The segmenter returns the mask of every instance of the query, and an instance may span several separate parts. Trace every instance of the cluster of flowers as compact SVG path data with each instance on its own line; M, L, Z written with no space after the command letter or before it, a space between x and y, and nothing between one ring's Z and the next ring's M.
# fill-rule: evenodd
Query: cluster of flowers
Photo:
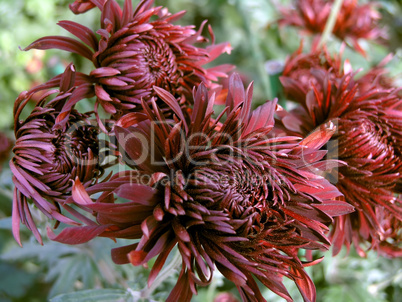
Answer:
M352 243L363 257L367 247L389 257L401 256L401 239L402 101L400 92L386 75L382 63L358 80L349 65L323 51L316 49L305 55L300 49L287 60L281 80L286 97L299 105L287 113L273 99L252 111L253 84L245 88L238 74L232 74L225 89L219 85L218 78L227 77L234 66L224 65L208 68L204 66L231 49L229 43L215 44L211 28L212 44L204 48L195 45L208 42L201 34L204 22L198 31L191 26L173 25L184 13L170 14L166 8L154 6L153 0L142 0L135 9L130 0L126 0L122 9L115 0L77 0L69 6L74 13L80 14L97 7L101 11L100 28L96 32L75 22L61 20L58 24L76 37L47 36L35 41L25 49L59 49L75 53L91 61L94 69L88 74L77 71L71 63L63 73L19 96L14 107L16 141L10 166L14 176L13 227L14 238L21 244L19 229L22 221L42 244L42 239L30 211L31 204L57 223L70 224L57 235L48 227L47 234L50 239L69 244L80 244L97 237L133 239L133 244L112 249L112 259L118 264L143 265L156 256L147 284L152 285L174 247L178 248L182 262L179 278L167 301L190 301L199 286L209 285L215 268L236 285L243 301L265 301L256 280L288 301L293 301L282 282L284 276L295 282L305 301L315 301L315 286L303 268L320 261L308 257L308 261L301 261L300 251L327 250L333 244L334 255ZM326 1L304 0L293 10L284 14L283 24L294 22L309 29L320 30L328 15L329 6ZM358 32L348 22L346 31L341 19L336 32L341 39L350 32L353 39L377 37L377 28L370 25L377 15L371 14ZM351 0L344 3L344 16L362 17L355 2ZM79 112L77 103L89 98L96 98L93 112ZM225 109L215 116L213 106L217 98L225 100ZM123 166L124 170L109 174L104 171Z

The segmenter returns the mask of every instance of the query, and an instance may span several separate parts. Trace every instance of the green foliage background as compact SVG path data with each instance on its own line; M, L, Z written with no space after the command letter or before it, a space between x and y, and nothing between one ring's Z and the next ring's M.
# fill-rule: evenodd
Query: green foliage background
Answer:
M44 246L40 246L25 228L22 232L24 248L20 248L14 240L11 233L12 176L6 162L0 175L0 301L50 301L54 302L81 301L164 301L177 278L177 271L167 279L145 300L140 297L146 287L146 280L149 269L129 265L117 266L110 260L110 249L126 243L122 240L116 241L100 238L86 244L69 246L46 240ZM217 63L232 63L248 82L255 81L255 105L281 95L276 76L269 76L264 67L267 60L285 61L286 57L298 48L301 38L294 28L278 28L276 21L279 16L277 7L287 5L291 1L267 0L160 0L155 3L168 7L171 12L188 11L179 24L199 26L203 20L208 19L214 30L217 43L229 40L233 48L232 54L223 56ZM25 52L20 50L39 37L47 35L69 35L56 25L57 21L65 19L79 22L91 28L97 28L99 15L95 9L84 16L76 16L68 10L69 0L0 0L0 131L5 132L12 138L12 110L14 101L20 92L46 80L63 71L65 65L73 60L81 69L89 68L89 63L62 51L48 51L43 54L33 51ZM359 258L352 249L348 256L344 253L333 259L328 251L323 262L307 269L316 284L319 302L361 302L369 301L384 302L399 301L402 296L402 268L400 259L384 259L369 251L366 259ZM343 56L349 59L355 69L360 68L365 70L377 63L391 51L396 55L389 65L389 72L400 81L402 66L402 9L400 0L388 1L379 1L386 25L390 28L390 46L380 46L373 43L361 43L369 51L367 60L349 48ZM209 288L200 288L199 295L192 299L196 302L212 301L219 292L231 292L237 296L237 290L217 272ZM43 234L48 223L35 209L33 213ZM302 301L297 289L290 281L286 280L287 287L296 301ZM36 57L44 55L40 59L44 66L31 73L26 68L32 65ZM285 301L265 289L264 295L269 302ZM339 50L340 42L332 38L328 43L331 51ZM311 37L304 37L306 50L311 42Z

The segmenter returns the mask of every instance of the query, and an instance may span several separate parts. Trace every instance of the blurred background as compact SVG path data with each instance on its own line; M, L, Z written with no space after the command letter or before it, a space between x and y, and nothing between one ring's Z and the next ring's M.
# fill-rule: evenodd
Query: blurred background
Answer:
M46 240L41 247L25 228L22 232L24 248L20 248L14 240L11 232L12 176L7 161L11 156L9 152L13 137L13 104L19 93L47 80L60 73L72 60L82 71L88 63L66 52L53 50L25 52L21 50L39 37L50 35L69 35L55 24L59 21L66 19L78 22L94 29L99 27L99 12L95 9L83 15L74 15L68 8L69 0L0 0L0 133L0 158L2 162L0 177L0 301L86 301L144 301L138 298L140 290L146 287L148 269L129 265L116 266L110 259L110 249L125 242L98 238L87 244L68 246ZM282 98L278 77L285 59L298 48L303 38L306 51L311 47L311 37L302 35L293 27L278 27L277 21L280 17L279 8L291 5L291 0L157 0L156 4L166 6L173 13L186 9L187 14L179 21L181 25L194 25L198 27L206 18L214 30L216 43L229 41L233 49L231 55L223 55L213 64L228 63L236 65L246 85L251 81L255 82L254 97L255 106L275 97ZM323 262L307 269L317 288L317 301L322 302L402 301L402 261L398 259L386 259L369 252L366 259L359 258L352 248L348 257L345 251L334 259L328 251ZM367 51L367 58L347 47L342 58L349 60L355 70L361 68L367 70L381 61L391 51L395 56L387 66L389 72L401 87L402 55L402 2L398 0L376 0L383 17L380 23L388 28L389 43L384 45L363 41L359 44ZM199 295L194 297L192 301L236 302L237 289L217 273L209 287L199 289ZM145 301L164 301L177 279L177 274L162 283ZM297 289L291 281L284 280L295 301L303 301ZM44 235L47 223L39 212L32 211ZM332 37L328 43L330 52L339 52L341 42ZM263 294L269 302L285 301L267 290ZM140 1L133 0L134 6ZM203 34L208 37L207 29Z

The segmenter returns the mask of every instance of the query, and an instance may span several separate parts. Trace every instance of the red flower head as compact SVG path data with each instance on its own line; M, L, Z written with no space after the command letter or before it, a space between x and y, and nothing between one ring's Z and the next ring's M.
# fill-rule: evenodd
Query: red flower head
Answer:
M273 126L276 101L268 102L251 112L252 85L245 91L239 76L231 76L226 107L217 119L212 118L214 97L208 98L208 91L202 83L194 93L194 109L188 123L177 101L168 91L154 87L158 95L176 113L177 123L172 125L166 122L154 99L151 108L143 101L144 113L132 113L121 118L116 125L117 138L127 155L126 162L137 169L131 176L121 174L113 177L109 182L88 188L87 193L77 181L73 193L75 202L96 212L99 226L66 229L53 239L69 243L76 243L77 237L90 239L96 234L113 237L140 238L140 242L112 250L112 257L116 263L146 264L153 257L158 256L150 273L149 284L153 282L173 248L177 246L182 258L182 267L178 281L167 301L189 301L197 291L196 286L209 284L215 267L229 280L237 286L243 301L265 301L254 278L288 301L292 301L282 282L283 275L296 282L305 301L315 301L315 288L297 255L299 249L327 249L330 244L325 235L332 216L340 215L351 211L352 207L339 200L340 192L326 180L312 171L319 173L334 162L320 161L326 151L317 151L329 138L335 129L324 126L300 142L294 137L269 138L268 134ZM102 196L94 203L88 195L103 192ZM124 199L123 203L114 203L113 193ZM112 231L101 233L106 226ZM225 113L225 122L220 122Z
M353 73L349 73L340 78L336 77L328 71L318 70L311 70L311 74L320 85L311 85L302 105L288 114L282 114L281 124L292 134L307 134L316 127L335 119L338 125L338 132L333 136L334 142L328 146L328 156L338 158L348 164L340 167L336 186L344 194L346 201L355 207L357 211L348 215L337 217L331 235L334 246L334 254L338 253L343 244L348 247L353 242L360 255L364 255L363 246L370 243L370 248L379 249L380 243L384 245L390 235L390 242L396 242L392 238L394 231L399 232L401 228L402 211L401 199L397 197L401 190L400 182L402 170L402 101L398 95L398 89L386 89L378 85L378 80L371 83L353 80ZM384 219L395 221L391 224L398 228L390 233L388 224ZM303 93L295 84L291 89ZM378 216L378 212L385 213Z
M136 108L141 108L141 99L148 101L156 95L153 86L164 88L178 98L181 105L188 105L192 101L191 96L192 88L202 82L211 88L219 88L218 84L212 83L219 77L224 77L233 66L225 65L204 69L204 65L212 61L224 52L230 52L230 45L226 43L201 48L194 46L194 43L207 41L200 34L205 22L197 32L192 27L171 24L182 17L185 12L180 12L172 15L164 7L153 7L154 0L142 0L134 10L130 0L126 0L123 9L113 0L107 1L93 0L74 2L72 8L74 12L81 13L96 5L101 11L101 29L95 32L80 24L70 21L59 21L59 25L77 37L80 41L68 37L52 36L41 38L29 45L25 50L34 49L45 49L56 48L76 53L92 61L95 68L91 71L86 79L88 83L93 84L90 88L97 98L98 103L103 107L106 112L117 117ZM99 39L96 33L100 35Z
M330 76L341 77L344 73L342 68L341 57L343 49L339 52L339 55L332 57L324 46L323 51L314 49L309 53L303 53L303 42L300 46L292 55L287 58L282 74L280 78L284 91L286 97L291 100L303 104L305 101L305 97L312 85L317 86L319 83L311 70L325 70L323 71L331 70ZM346 63L343 69L348 69L349 67Z
M393 258L398 257L402 257L402 224L401 220L397 218L388 211L382 208L377 208L376 213L377 219L383 230L384 235L379 244L377 249L379 254L386 257Z
M332 33L340 39L346 42L350 41L352 45L356 50L365 55L365 53L358 43L358 39L377 40L383 40L386 36L384 30L379 27L378 21L381 17L378 11L374 10L374 5L370 3L359 5L357 0L344 0L341 8L337 16L335 24ZM279 22L283 25L291 25L299 27L310 33L319 34L323 32L332 8L334 0L298 0L295 7L291 9L281 9L283 17Z
M16 143L13 149L14 155L10 162L10 167L13 174L13 180L15 187L13 205L13 232L16 239L20 244L19 231L20 220L33 232L38 241L42 242L38 231L32 218L28 205L30 201L47 216L66 223L73 224L78 224L61 214L61 206L65 207L68 211L81 217L71 208L63 203L71 193L72 185L71 181L77 178L86 185L90 184L100 175L102 168L99 163L99 151L98 128L89 121L90 114L81 114L72 108L68 120L61 126L56 123L61 108L74 94L76 90L73 86L75 79L74 67L69 65L61 78L59 89L49 90L43 93L47 84L37 87L31 91L21 93L15 103L14 110ZM23 110L28 107L34 93L41 91L41 98L27 118L20 120Z
M2 169L2 165L9 157L13 144L12 140L6 136L7 135L2 132L0 132L0 173Z

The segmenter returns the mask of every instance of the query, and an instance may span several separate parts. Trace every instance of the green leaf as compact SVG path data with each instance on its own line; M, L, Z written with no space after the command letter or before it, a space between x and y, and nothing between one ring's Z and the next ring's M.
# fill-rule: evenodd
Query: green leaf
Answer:
M5 217L7 218L0 219L0 229L7 230L11 230L12 226L11 220L13 219L10 217Z
M50 299L50 302L118 302L133 301L133 296L132 298L128 291L119 289L93 289L89 290L85 290L66 294L62 294Z
M26 293L29 288L35 281L35 275L26 272L10 264L6 263L0 262L0 300L3 301L3 294L9 297L18 298L22 297Z

